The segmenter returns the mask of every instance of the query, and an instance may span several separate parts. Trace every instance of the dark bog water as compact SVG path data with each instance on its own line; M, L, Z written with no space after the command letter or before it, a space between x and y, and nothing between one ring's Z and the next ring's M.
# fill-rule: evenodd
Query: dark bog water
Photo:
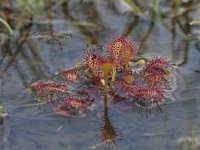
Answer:
M7 114L3 119L3 123L0 127L0 149L7 150L33 150L37 149L54 150L54 149L65 150L111 149L112 145L103 143L101 139L101 128L103 128L103 121L99 116L103 111L103 104L97 100L95 110L88 114L83 118L60 117L53 113L51 104L39 107L37 102L34 98L32 92L28 87L34 81L42 79L47 79L52 76L61 69L75 66L80 63L81 57L83 52L90 47L95 46L102 46L109 40L118 35L122 34L128 36L136 42L139 48L138 52L140 56L149 59L158 56L165 56L173 65L177 80L176 83L177 88L173 93L173 101L161 107L163 113L159 113L155 115L141 115L136 107L127 101L123 101L114 105L110 105L108 113L109 120L119 135L113 149L120 149L127 150L131 149L144 150L155 150L200 149L200 100L200 53L199 30L199 26L191 26L189 23L193 20L198 20L200 15L199 2L195 1L184 2L179 8L176 16L173 15L170 5L164 1L159 5L160 13L156 20L153 13L151 4L140 3L143 7L143 15L136 16L124 6L122 7L115 3L97 0L80 2L75 0L71 0L60 5L53 7L52 22L45 21L47 17L35 16L33 24L23 28L21 35L14 38L10 41L2 38L0 52L0 102ZM15 26L14 19L11 19L12 26ZM57 34L54 38L46 35ZM13 17L15 12L11 12Z

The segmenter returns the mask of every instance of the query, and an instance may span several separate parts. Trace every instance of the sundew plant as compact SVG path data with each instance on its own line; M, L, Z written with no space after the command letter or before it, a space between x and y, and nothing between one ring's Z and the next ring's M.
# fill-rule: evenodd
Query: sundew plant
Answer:
M161 112L161 105L165 104L170 98L170 92L172 91L173 81L172 67L168 61L163 57L156 57L149 61L141 59L137 56L137 45L125 36L121 36L115 38L109 42L102 48L94 48L86 51L83 55L81 64L71 68L62 70L56 75L51 78L34 82L30 86L34 93L36 100L44 104L51 103L53 104L53 112L56 114L65 116L78 117L86 116L87 113L95 108L95 101L101 101L101 97L105 94L108 98L109 104L114 104L124 100L130 101L132 103L138 108L142 115L144 113L147 115L153 113L157 113ZM104 101L104 107L106 107Z

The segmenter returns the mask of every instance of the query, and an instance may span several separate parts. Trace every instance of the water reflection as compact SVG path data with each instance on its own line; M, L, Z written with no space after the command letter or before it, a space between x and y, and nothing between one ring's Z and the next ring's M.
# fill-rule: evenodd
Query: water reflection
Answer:
M92 33L87 27L88 26L82 26L81 24L77 23L80 22L80 19L77 19L70 14L73 13L69 11L68 8L71 3L72 7L74 5L76 5L76 3L74 4L69 2L68 4L68 2L64 2L62 5L63 12L64 16L65 19L73 22L77 22L75 25L75 26L81 31L82 35L86 36L90 40L92 44L97 44L98 40L94 33L95 33L92 29ZM85 16L87 20L92 20L94 24L99 24L97 23L101 21L99 17L99 13L98 13L96 8L94 7L96 7L92 1L91 4L90 2L91 8L89 9L85 9L81 10L86 12L82 14L86 14L86 16ZM88 15L92 13L93 14L92 16ZM75 6L78 8L80 7ZM94 14L95 18L93 16Z
M21 48L22 48L27 38L30 31L30 28L32 24L31 24L27 26L22 34L20 34L19 38L16 39L16 41L12 41L12 42L16 42L15 45L16 43L17 47L15 51L13 52L12 53L12 49L11 47L7 47L10 49L5 50L2 58L1 59L1 64L0 64L1 66L6 56L10 57L9 58L9 59L8 63L5 66L3 70L2 68L2 73L5 73L7 70L12 64L16 59L17 55L21 52ZM10 39L8 45L12 44L11 43Z
M104 96L104 109L103 128L102 126L100 130L101 138L103 143L108 144L112 146L114 146L119 138L119 130L118 132L117 128L113 127L113 126L109 118L108 111L108 101L106 93Z

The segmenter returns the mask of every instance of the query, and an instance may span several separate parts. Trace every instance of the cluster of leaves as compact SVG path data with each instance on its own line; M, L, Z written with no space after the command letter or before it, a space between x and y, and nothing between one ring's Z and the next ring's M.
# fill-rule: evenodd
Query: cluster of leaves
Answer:
M146 63L144 61L144 67L138 71L134 68L137 49L136 45L129 39L125 37L121 36L113 40L106 45L102 53L98 53L93 51L89 51L84 58L84 62L85 61L90 72L91 76L97 85L99 85L98 82L102 82L104 87L104 92L107 93L107 92L111 95L118 95L122 96L127 99L132 100L139 106L142 108L147 108L149 111L149 108L158 108L157 111L161 110L159 106L165 102L165 94L168 88L170 90L170 66L168 62L165 58L161 57L161 58L157 57L150 61Z
M168 61L162 57L160 58L157 57L148 62L143 61L143 67L139 71L134 67L137 62L136 61L137 46L129 39L123 36L120 36L107 43L102 49L96 49L88 50L83 56L82 64L76 67L61 71L50 80L42 80L32 83L31 87L35 93L37 101L48 103L50 102L54 104L54 113L70 116L79 116L91 109L94 97L98 97L102 95L102 93L109 96L109 101L116 103L124 99L132 100L140 109L144 109L149 111L154 110L159 111L161 110L159 106L165 102L165 94L170 87L170 83L169 79L170 75L170 69Z

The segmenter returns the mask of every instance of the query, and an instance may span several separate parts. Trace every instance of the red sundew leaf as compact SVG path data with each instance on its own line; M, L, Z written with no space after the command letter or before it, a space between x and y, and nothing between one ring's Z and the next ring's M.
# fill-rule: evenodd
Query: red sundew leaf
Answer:
M154 74L159 73L165 75L167 73L167 69L169 66L168 62L164 59L166 58L160 57L162 58L155 58L148 63L146 67L145 67L143 71L144 75L145 76L149 74Z
M143 70L144 79L147 84L151 85L160 84L165 86L165 85L169 84L168 79L167 81L167 77L169 74L170 73L168 69L169 67L169 65L167 61L162 57L160 58L155 58L147 64L147 65Z
M68 70L64 72L62 72L63 79L64 78L66 80L75 82L79 82L79 76L77 72L73 70Z
M77 109L78 110L87 111L87 108L88 110L91 104L91 102L89 102L88 98L84 98L72 97L65 97L64 100L65 100L65 104L67 108Z
M135 45L131 40L124 36L119 36L121 37L118 37L113 40L107 44L108 46L108 48L112 55L113 55L114 59L120 59L119 57L123 56L123 54L126 48L130 48L132 56L133 58L136 54L137 50Z
M58 115L64 116L75 117L82 117L86 116L86 113L87 111L92 109L92 104L93 100L90 100L90 97L88 96L84 98L74 96L70 96L68 97L64 97L64 101L65 103L61 105L62 104L57 105L56 104L53 108L54 113Z
M147 105L149 103L157 103L163 100L164 98L164 90L163 92L162 88L158 87L151 87L140 89L134 91L133 89L132 94L137 98L138 98L139 101L143 101L145 104L147 101Z
M135 45L131 40L124 36L119 36L121 37L118 37L113 40L107 44L107 46L114 60L119 63L119 62L122 63L128 59L135 57L136 53L137 53L137 49Z
M53 111L54 113L59 115L68 116L70 112L70 110L65 107L58 105L57 105L53 107Z
M56 92L57 93L64 93L68 92L68 87L66 85L54 83L55 82L34 82L36 83L32 83L31 86L32 89L37 92L48 93Z
M159 84L164 85L169 83L165 76L161 73L156 73L158 74L149 74L144 77L145 81L150 85L154 85Z
M101 60L99 55L90 53L87 53L84 58L84 62L85 62L95 78L101 78L99 77L103 75L102 74L101 69L99 63L100 65Z

